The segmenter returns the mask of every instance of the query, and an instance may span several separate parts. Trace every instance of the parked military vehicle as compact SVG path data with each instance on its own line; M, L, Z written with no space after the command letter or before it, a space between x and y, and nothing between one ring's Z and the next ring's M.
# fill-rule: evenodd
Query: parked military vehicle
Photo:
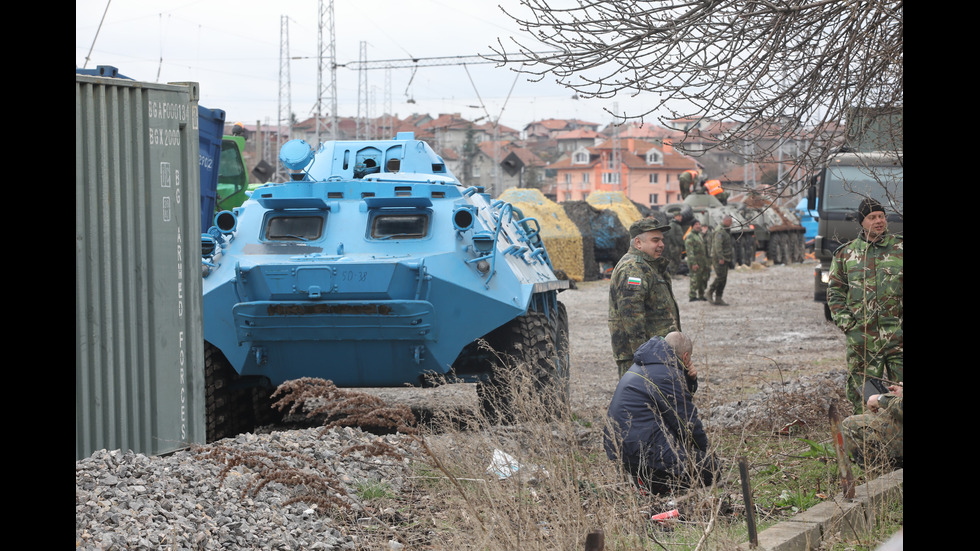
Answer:
M752 192L743 203L742 215L749 223L753 229L754 240L756 248L750 252L753 256L756 250L765 251L768 260L775 264L801 263L805 257L805 229L796 213L767 200Z
M726 215L732 217L731 233L733 238L734 256L736 264L750 264L756 248L754 230L751 225L742 214L741 205L724 203L708 192L705 187L700 186L693 192L687 195L682 202L665 205L662 210L672 218L679 212L682 216L681 223L685 228L689 227L695 218L712 230L719 226Z
M457 381L476 382L483 411L505 419L512 399L505 377L513 363L529 366L538 390L559 407L568 394L567 313L557 296L569 283L556 277L540 235L540 225L509 203L493 200L478 187L464 187L429 146L409 133L399 133L393 140L325 142L315 149L301 139L288 142L281 148L279 160L292 173L290 182L262 186L239 208L218 214L215 226L202 236L205 349L206 353L209 441L234 433L262 420L270 390L284 381L312 377L330 380L340 387L424 386Z

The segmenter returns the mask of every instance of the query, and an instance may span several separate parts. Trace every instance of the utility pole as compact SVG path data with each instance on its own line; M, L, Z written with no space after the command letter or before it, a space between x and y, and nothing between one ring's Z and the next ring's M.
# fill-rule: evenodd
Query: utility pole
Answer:
M620 130L619 125L616 125L613 136L611 167L610 167L615 175L615 180L614 184L615 188L620 189L622 184L621 163L620 138L619 134ZM614 102L613 107L613 111L614 113L618 112L618 102Z
M337 100L336 63L336 49L334 25L334 5L333 0L319 0L318 37L319 50L318 59L317 85L318 93L316 108L316 140L318 145L322 140L321 128L326 126L326 134L331 139L337 139ZM330 119L328 124L322 123L322 110L325 99L330 105ZM324 87L323 81L325 71L329 79L329 84ZM324 33L325 27L328 35L325 42Z
M278 110L279 114L277 134L277 146L276 151L280 150L283 144L283 134L288 134L290 138L292 129L291 120L292 111L291 104L291 91L289 53L288 20L287 15L281 15L281 24L280 62L279 73L279 87ZM280 163L275 162L276 170L276 181L286 181L287 177L285 170ZM284 120L286 125L284 130Z
M383 126L381 138L386 139L394 138L393 127L392 100L391 93L391 68L386 66L384 75L385 83L383 93Z
M364 139L368 138L367 124L369 100L368 97L367 72L365 68L367 56L366 50L368 44L364 41L360 41L359 58L361 66L358 70L358 96L357 119L357 128L356 139Z

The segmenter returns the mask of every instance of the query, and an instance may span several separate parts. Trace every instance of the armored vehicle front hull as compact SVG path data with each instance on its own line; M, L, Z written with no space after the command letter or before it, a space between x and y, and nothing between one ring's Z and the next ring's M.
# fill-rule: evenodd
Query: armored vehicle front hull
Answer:
M490 382L497 368L473 343L531 315L548 323L547 338L553 367L567 379L567 364L558 358L558 344L568 330L556 294L568 284L555 276L535 222L507 203L492 200L477 188L463 188L426 144L402 135L396 140L376 142L332 142L294 163L296 181L260 187L249 200L205 236L204 309L204 338L234 371L235 378L265 381L272 385L309 376L333 381L337 386L376 387L429 384L440 379ZM412 167L416 172L363 171L365 166Z

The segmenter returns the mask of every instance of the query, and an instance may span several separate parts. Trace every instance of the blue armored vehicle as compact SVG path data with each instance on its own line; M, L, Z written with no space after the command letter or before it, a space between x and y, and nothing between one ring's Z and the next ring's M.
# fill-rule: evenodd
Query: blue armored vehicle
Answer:
M240 208L216 214L215 225L202 235L204 313L209 441L247 429L263 421L271 389L285 381L306 377L331 380L339 387L427 386L444 382L475 382L484 411L502 417L513 396L505 372L516 365L528 366L537 391L567 399L568 362L567 315L557 295L569 282L556 278L535 221L510 204L493 200L478 187L464 187L429 146L411 133L399 133L394 140L325 142L315 149L300 139L284 144L278 160L291 172L291 182L262 185Z

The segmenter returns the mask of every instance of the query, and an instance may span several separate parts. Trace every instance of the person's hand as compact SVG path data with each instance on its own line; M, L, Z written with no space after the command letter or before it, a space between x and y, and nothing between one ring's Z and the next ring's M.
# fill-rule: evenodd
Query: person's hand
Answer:
M903 383L899 383L896 385L891 385L888 387L889 391L899 397L903 397Z
M879 408L879 399L881 395L876 394L869 397L867 404L868 408L873 412L877 412Z

